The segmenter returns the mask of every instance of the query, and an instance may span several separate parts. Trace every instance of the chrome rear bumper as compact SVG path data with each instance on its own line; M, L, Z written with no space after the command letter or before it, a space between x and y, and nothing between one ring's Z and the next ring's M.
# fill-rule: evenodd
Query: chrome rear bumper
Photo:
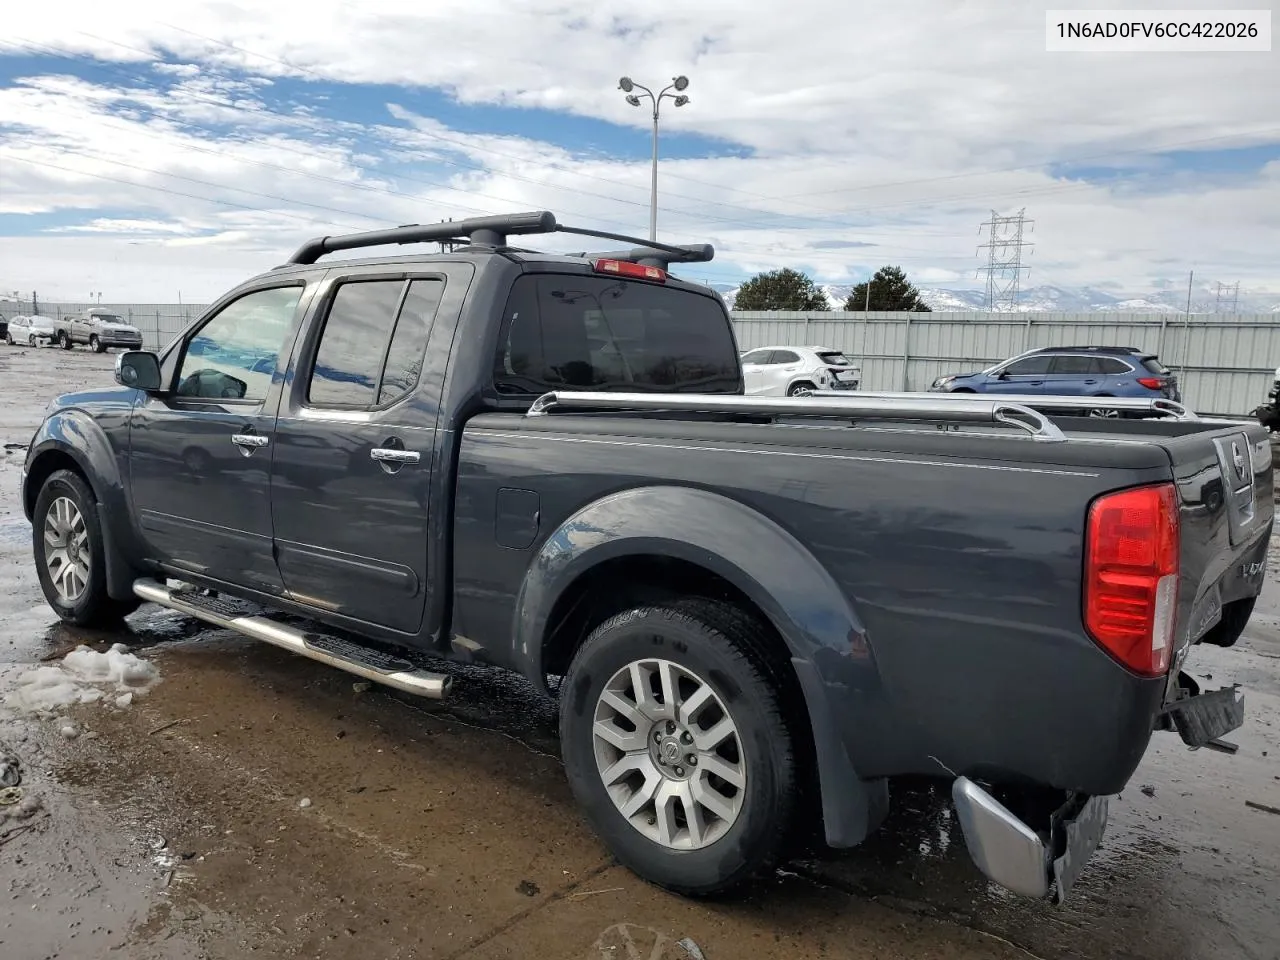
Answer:
M1051 895L1055 904L1063 902L1083 867L1096 848L1105 830L1108 808L1107 797L1073 797L1049 816L1047 832L1038 832L1022 821L989 793L965 776L953 782L952 795L968 850L975 864L989 879L1017 894L1037 898Z

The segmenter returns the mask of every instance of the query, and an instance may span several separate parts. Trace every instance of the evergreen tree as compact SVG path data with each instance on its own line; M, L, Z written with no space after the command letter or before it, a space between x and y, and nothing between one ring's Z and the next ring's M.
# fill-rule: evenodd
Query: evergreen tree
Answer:
M831 308L825 295L806 274L787 268L760 273L744 283L735 294L733 308L737 311L826 311Z
M930 312L931 308L920 299L919 292L907 279L905 274L898 266L885 266L876 272L871 280L869 310L876 311ZM844 310L861 312L868 309L867 281L855 286L846 301Z

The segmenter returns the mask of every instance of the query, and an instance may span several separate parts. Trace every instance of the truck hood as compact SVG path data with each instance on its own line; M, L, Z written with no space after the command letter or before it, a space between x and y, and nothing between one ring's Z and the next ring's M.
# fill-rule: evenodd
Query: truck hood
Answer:
M93 416L114 411L131 409L139 391L128 387L114 385L109 387L92 388L66 393L53 398L44 410L46 418L56 413L72 409L80 409Z

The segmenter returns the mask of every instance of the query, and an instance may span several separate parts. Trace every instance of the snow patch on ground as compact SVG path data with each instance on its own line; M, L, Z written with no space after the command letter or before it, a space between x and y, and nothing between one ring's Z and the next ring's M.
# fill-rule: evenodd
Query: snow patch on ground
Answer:
M60 664L37 667L18 675L15 687L5 698L6 705L21 712L42 714L57 712L76 704L97 702L114 693L109 702L120 708L128 707L133 699L149 690L160 679L155 665L128 652L126 645L116 643L103 653L82 645L66 655Z

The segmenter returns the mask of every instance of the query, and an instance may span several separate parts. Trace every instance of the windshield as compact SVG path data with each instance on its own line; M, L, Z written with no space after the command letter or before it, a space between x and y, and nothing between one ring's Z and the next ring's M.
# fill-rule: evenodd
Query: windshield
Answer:
M107 323L120 324L124 323L123 318L117 315L100 313L90 314L90 319L103 323Z

